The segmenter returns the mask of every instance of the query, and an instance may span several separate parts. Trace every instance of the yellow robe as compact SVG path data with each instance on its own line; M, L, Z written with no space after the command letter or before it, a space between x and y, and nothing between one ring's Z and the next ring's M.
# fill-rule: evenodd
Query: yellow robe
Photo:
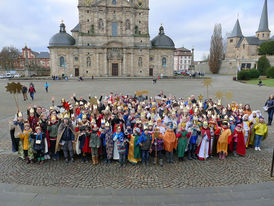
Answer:
M224 152L225 152L226 156L228 153L228 142L229 138L231 135L231 130L229 129L225 129L227 130L222 130L222 132L218 140L217 147L217 153Z
M29 138L32 130L31 129L27 131L25 129L22 134L19 134L19 138L22 140L23 144L23 150L28 150L29 148Z

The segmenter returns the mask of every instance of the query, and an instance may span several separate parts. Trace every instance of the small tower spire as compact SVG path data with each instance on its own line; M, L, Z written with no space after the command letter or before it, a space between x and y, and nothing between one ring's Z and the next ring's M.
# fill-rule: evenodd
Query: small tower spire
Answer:
M232 32L230 36L230 38L235 37L243 37L242 31L240 26L239 19L237 19L237 20L234 27Z
M259 27L257 32L270 32L268 25L268 13L267 0L265 0L262 13L261 16Z

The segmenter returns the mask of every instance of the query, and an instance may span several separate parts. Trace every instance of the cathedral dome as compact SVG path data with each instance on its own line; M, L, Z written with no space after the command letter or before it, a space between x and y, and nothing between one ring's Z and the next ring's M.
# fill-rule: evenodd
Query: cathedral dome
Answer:
M49 42L49 46L70 46L75 44L75 40L72 36L67 33L66 34L65 25L66 24L62 23L60 25L60 32L56 34L51 38Z
M174 49L175 47L175 45L172 39L166 35L165 35L164 31L164 27L162 25L159 30L159 33L151 42L153 48L163 48Z

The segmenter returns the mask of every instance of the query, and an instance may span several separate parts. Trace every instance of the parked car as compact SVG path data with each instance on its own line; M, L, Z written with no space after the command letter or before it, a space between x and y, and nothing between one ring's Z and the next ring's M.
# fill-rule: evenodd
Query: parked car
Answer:
M20 78L22 76L20 74L16 74L15 73L14 78Z
M6 73L5 79L6 78L13 78L13 75L10 73Z
M6 77L4 75L0 75L0 79L4 79Z

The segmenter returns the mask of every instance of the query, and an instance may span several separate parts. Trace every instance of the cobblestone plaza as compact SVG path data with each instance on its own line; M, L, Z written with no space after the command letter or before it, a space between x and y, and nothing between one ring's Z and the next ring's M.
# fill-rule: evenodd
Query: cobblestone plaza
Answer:
M66 164L62 161L55 162L49 161L44 165L27 165L16 156L18 155L10 153L10 138L7 124L8 120L12 118L16 110L15 104L12 96L5 92L5 87L8 81L0 81L1 93L1 106L0 111L1 115L0 138L0 161L1 183L11 183L40 186L51 186L81 188L99 188L132 189L139 188L146 189L157 188L161 189L172 188L198 187L217 186L257 183L271 181L270 175L270 167L272 155L271 150L274 146L273 135L273 128L269 128L269 136L262 146L263 152L257 152L252 149L247 150L247 155L244 157L228 157L225 161L221 161L214 157L206 161L186 161L182 163L177 162L174 164L156 168L152 163L146 167L140 165L134 166L128 164L126 168L119 169L116 162L106 166L103 162L96 166L92 166L91 162L84 164L78 160L74 163ZM126 94L132 94L136 91L148 89L151 96L158 94L161 89L166 95L170 94L185 98L192 94L197 96L201 94L205 96L206 90L202 84L202 80L161 80L154 86L151 80L127 80L123 79L101 80L98 79L81 82L74 80L66 81L50 81L49 93L46 93L43 87L45 81L33 81L37 91L34 102L24 102L21 95L18 96L21 110L26 111L27 106L32 105L49 106L53 95L56 99L56 104L60 101L62 97L70 98L73 93L86 99L90 93L91 96L105 94L111 91ZM228 92L232 92L233 96L232 100L223 99L225 104L233 100L245 104L250 102L252 110L263 110L262 108L266 99L273 90L267 87L261 87L234 82L231 77L227 76L212 77L213 83L209 90L209 96L214 97L217 91ZM22 84L28 85L31 81L21 81Z

